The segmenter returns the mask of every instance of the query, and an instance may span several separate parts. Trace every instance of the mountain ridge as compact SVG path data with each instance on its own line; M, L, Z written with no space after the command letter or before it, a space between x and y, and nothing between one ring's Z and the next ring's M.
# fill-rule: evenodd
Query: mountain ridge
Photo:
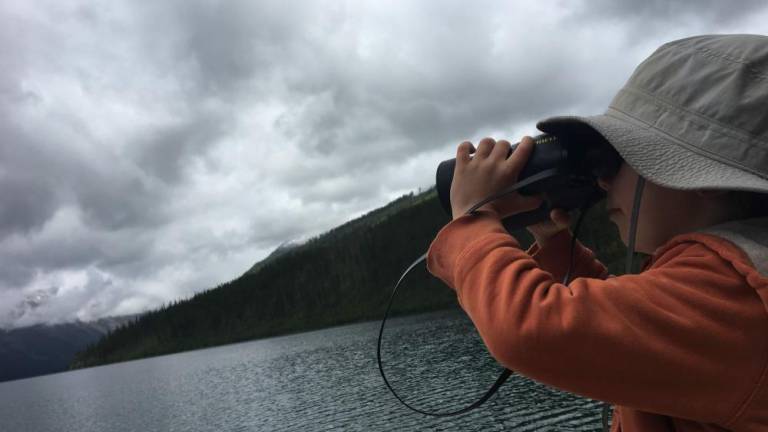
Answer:
M20 379L66 371L74 358L75 354L116 328L138 318L139 315L125 315L127 316L108 317L88 322L78 321L56 324L40 324L10 329L0 329L0 382Z
M405 195L386 205L310 239L298 246L275 251L236 279L145 314L134 322L121 327L79 353L71 365L76 368L134 359L283 334L311 330L352 322L380 318L394 283L411 261L425 252L439 230L450 220L441 207L434 188L422 193ZM394 315L457 307L455 294L422 269L410 275L393 308ZM615 275L622 272L621 262L625 249L601 205L597 205L589 212L578 238L589 247L602 244L597 254ZM524 248L533 241L526 229L513 232Z

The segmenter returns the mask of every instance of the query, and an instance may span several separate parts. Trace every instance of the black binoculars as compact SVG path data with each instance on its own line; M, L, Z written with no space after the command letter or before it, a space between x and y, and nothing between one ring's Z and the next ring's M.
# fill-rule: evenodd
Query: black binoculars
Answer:
M540 207L531 211L515 214L506 218L502 222L507 230L522 228L549 219L549 214L552 209L559 208L566 210L589 207L603 198L605 194L596 181L600 178L612 178L617 173L623 159L610 144L598 133L584 133L580 134L558 135L544 134L534 137L535 146L515 185L509 187L523 195L543 195L544 201ZM452 159L440 162L436 174L436 187L441 204L447 213L451 214L450 192L456 161ZM509 155L513 153L519 143L512 145Z

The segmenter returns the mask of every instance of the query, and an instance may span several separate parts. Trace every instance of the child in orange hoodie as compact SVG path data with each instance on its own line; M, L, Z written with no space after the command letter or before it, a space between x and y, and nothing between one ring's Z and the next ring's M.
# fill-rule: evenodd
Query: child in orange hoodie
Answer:
M651 254L640 273L612 277L589 249L577 243L571 281L566 285L560 283L568 268L570 238L567 213L553 210L552 221L529 227L537 242L526 252L499 222L506 216L538 207L541 198L515 195L488 204L471 214L465 214L471 206L514 182L534 147L528 136L508 159L509 141L482 139L476 149L469 141L459 145L451 195L453 219L436 237L427 256L429 270L456 290L459 302L474 323L492 355L507 368L554 387L615 405L612 431L768 431L768 215L762 193L768 193L768 37L747 35L710 35L684 39L663 45L639 66L604 115L589 117L555 117L539 123L538 128L548 133L567 134L588 129L603 136L625 160L615 177L597 180L606 191L609 214L627 245L636 236L636 250ZM634 212L637 219L636 232L629 227Z

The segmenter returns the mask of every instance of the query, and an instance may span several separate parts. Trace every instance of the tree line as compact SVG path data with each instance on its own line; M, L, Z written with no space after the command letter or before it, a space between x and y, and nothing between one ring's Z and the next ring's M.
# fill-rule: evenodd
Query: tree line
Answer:
M434 188L419 194L408 194L383 207L316 237L299 246L290 247L273 254L236 279L146 313L112 331L77 355L71 366L77 368L141 358L360 321L380 318L395 282L405 268L416 258L425 252L437 233L450 219L441 208ZM393 313L399 315L456 307L455 294L422 268L413 271L398 294ZM593 249L614 274L622 274L624 247L602 206L598 204L589 212L579 235L581 241ZM533 241L526 230L513 233L526 248Z

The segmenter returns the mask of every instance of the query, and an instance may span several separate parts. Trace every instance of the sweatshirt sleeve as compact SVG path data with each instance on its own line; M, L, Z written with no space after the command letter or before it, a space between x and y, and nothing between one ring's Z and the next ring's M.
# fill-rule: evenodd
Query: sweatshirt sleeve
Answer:
M759 297L730 263L701 243L684 242L669 250L642 274L599 279L580 277L566 286L555 280L552 273L542 270L535 259L525 253L491 212L457 218L441 230L428 252L428 269L456 290L461 305L473 321L491 354L506 367L543 383L591 398L650 412L720 424L725 424L734 418L755 389L766 363L768 320Z
M525 252L535 260L540 269L550 272L555 280L562 281L567 272L571 257L570 251L572 236L569 230L564 229L552 237L544 248L535 243ZM580 241L576 240L573 256L573 269L569 279L573 280L578 277L588 277L602 279L609 277L607 269L595 256L594 252L584 246Z

